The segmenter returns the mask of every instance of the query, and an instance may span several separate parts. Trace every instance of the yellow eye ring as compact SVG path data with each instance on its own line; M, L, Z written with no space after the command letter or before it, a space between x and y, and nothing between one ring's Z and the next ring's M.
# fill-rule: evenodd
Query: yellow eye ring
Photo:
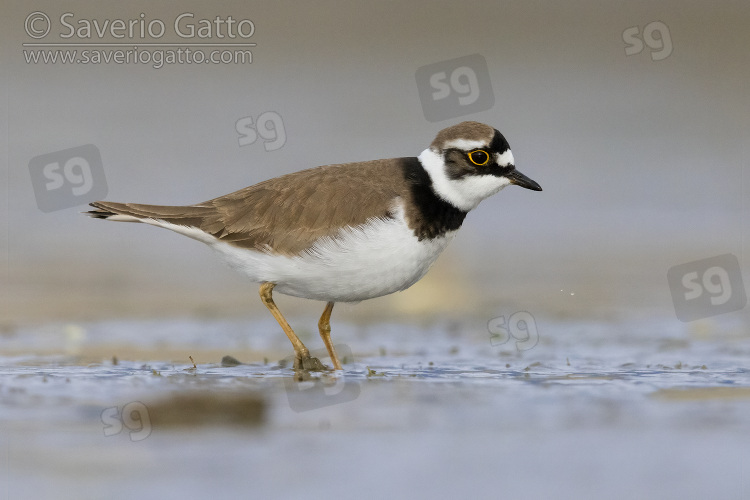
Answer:
M468 153L468 157L471 162L477 166L481 166L486 165L489 161L490 157L488 153L483 150L475 150ZM479 158L473 158L476 154Z

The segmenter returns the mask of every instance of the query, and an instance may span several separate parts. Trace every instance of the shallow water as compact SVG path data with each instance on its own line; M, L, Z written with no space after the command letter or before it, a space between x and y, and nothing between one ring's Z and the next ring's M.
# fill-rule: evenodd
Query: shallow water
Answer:
M399 496L537 498L746 498L750 492L746 473L750 455L750 372L747 368L750 341L741 325L715 322L691 328L672 319L622 322L576 322L539 319L537 344L520 352L512 342L494 346L489 333L471 322L422 326L391 324L339 325L333 338L347 341L338 348L346 363L344 374L314 374L299 382L281 358L291 352L282 333L271 322L191 320L127 321L23 328L0 337L0 477L6 498L112 498L196 496L227 494L255 497ZM235 366L221 366L225 353L245 363ZM313 351L321 341L308 334L306 341Z

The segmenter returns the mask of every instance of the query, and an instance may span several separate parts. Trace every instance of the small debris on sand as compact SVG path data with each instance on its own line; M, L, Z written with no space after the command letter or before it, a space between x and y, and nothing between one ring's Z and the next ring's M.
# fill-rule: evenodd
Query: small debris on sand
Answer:
M240 361L233 357L229 355L227 355L222 358L221 362L221 366L224 367L230 367L237 366L242 364Z

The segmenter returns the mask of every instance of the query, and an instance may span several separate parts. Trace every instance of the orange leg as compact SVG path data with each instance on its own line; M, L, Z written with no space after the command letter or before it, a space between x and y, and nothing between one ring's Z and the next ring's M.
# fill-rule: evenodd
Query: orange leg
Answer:
M327 349L335 370L341 370L342 368L341 364L335 351L335 349L330 337L331 328L330 325L330 318L334 304L334 302L328 302L318 324L321 337L322 338Z
M292 329L274 302L272 296L272 290L276 284L267 282L261 284L259 292L262 301L277 321L293 345L295 353L295 359L294 368L297 369L301 368L309 370L324 370L325 366L316 358L311 357L309 351Z

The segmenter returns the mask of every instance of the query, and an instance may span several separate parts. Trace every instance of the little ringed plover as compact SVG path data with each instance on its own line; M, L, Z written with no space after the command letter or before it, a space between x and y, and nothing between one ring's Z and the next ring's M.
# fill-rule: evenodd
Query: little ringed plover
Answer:
M319 323L319 330L335 369L342 368L330 337L330 317L335 302L356 302L405 290L422 278L459 229L466 215L483 200L511 184L538 191L542 190L540 185L516 170L514 157L504 136L491 126L476 122L463 122L440 131L432 143L418 157L396 158L318 167L278 177L205 202L186 206L168 206L97 201L86 215L106 220L144 223L168 229L205 243L215 250L228 264L259 284L261 299L291 341L295 352L295 368L321 371L324 367L298 338L273 301L272 292L327 302Z

